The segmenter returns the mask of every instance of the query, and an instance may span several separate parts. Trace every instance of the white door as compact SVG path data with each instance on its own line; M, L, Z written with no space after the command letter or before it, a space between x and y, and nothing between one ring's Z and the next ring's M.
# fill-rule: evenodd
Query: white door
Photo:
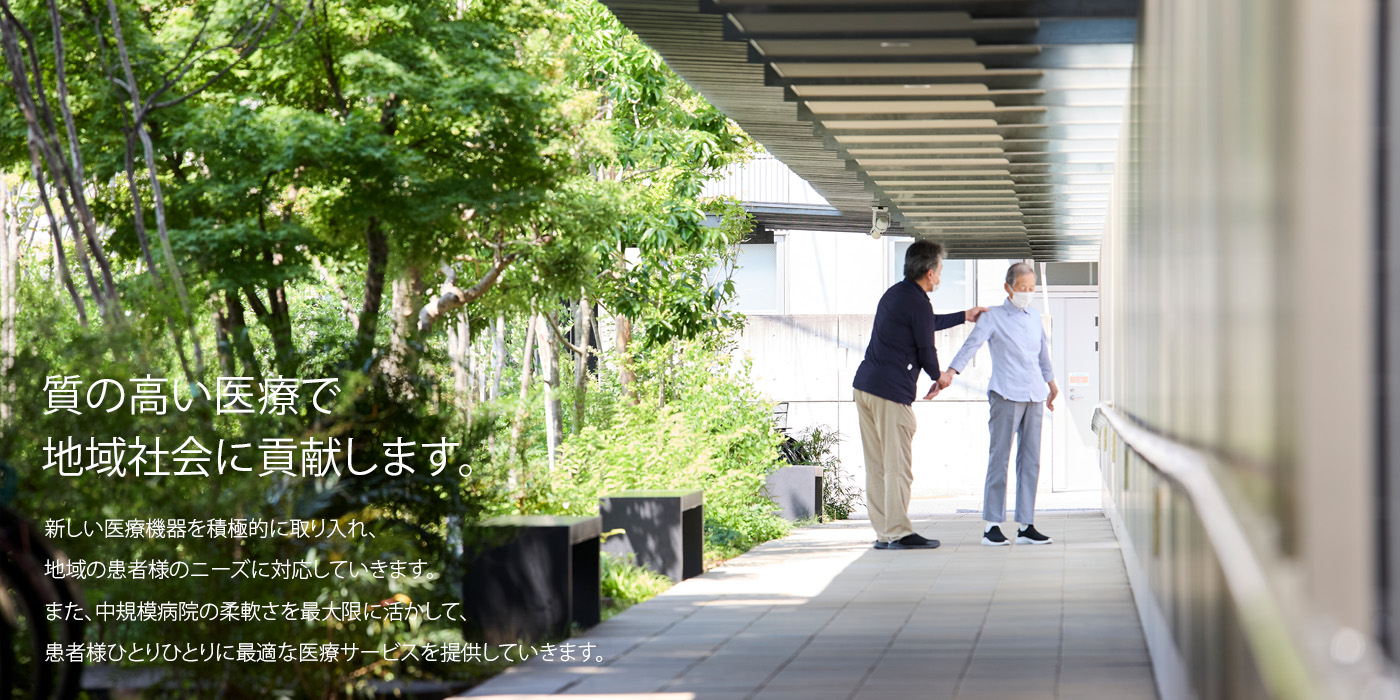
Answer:
M1098 299L1094 297L1051 297L1050 302L1054 331L1052 338L1052 357L1060 394L1054 405L1053 429L1052 488L1056 491L1099 490L1100 484L1097 444L1092 428L1092 417L1099 400L1098 359Z

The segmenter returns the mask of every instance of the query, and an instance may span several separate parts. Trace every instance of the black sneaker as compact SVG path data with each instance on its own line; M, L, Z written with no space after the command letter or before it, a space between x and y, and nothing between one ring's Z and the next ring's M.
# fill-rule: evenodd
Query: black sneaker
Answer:
M1017 532L1017 544L1048 544L1052 543L1052 539L1036 530L1032 524Z
M882 540L876 540L874 543L874 549L888 549L890 544Z
M1005 546L1009 544L1009 540L1004 535L998 526L994 526L983 533L982 545L993 546Z
M935 539L928 539L916 533L903 537L888 544L887 549L932 549L940 546L940 542Z

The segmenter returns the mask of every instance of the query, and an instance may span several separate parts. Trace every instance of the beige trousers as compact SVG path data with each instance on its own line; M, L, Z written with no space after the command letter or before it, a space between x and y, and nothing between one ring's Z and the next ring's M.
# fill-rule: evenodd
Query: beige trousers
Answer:
M865 458L867 507L871 523L878 540L889 542L914 533L908 516L912 479L912 440L917 426L912 406L900 404L859 390L854 391Z

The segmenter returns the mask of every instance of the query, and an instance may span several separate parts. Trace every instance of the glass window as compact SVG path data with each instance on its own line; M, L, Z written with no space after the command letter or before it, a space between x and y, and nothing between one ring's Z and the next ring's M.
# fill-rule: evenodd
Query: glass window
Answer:
M777 278L777 245L770 244L740 244L732 279L736 295L736 309L745 312L779 312L779 302Z
M1045 270L1046 279L1043 283L1049 286L1064 286L1068 285L1081 286L1092 286L1097 284L1097 262L1065 262L1055 263L1046 263Z

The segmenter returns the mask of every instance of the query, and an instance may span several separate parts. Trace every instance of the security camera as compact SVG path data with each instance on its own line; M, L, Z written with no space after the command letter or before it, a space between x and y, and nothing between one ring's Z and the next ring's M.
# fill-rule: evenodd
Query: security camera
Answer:
M887 207L879 206L874 206L872 209L872 227L870 233L873 239L879 239L884 232L889 228L891 221Z

